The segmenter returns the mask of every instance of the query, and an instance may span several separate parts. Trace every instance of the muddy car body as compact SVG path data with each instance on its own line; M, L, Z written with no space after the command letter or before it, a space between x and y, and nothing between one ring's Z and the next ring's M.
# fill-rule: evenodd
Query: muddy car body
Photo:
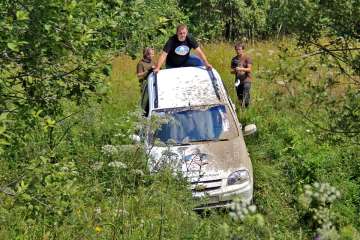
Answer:
M152 171L158 170L165 164L170 165L185 176L190 183L193 197L197 199L204 198L206 204L200 205L196 208L228 206L235 197L239 197L245 201L250 202L253 196L253 173L251 161L244 141L242 127L237 118L234 105L227 94L220 76L215 69L209 70L199 67L186 67L162 70L157 75L151 74L143 91L141 104L144 110L146 117L150 118L155 115L158 117L167 119L152 136L146 136L145 144L149 150L151 158L150 167ZM154 145L154 138L166 144Z

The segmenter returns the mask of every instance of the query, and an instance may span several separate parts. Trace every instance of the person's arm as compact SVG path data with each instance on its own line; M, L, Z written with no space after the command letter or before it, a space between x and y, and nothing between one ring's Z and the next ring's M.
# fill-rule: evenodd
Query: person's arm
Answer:
M236 67L236 71L241 72L246 72L251 73L252 69L252 64L248 64L247 67L248 68L240 67Z
M139 72L141 73L137 73L138 80L139 79L143 79L144 78L146 73L144 72Z
M247 66L246 68L242 67L237 67L236 70L238 72L244 72L251 73L252 69L252 60L249 58L247 58L246 61L246 66Z
M159 72L161 67L165 61L167 57L168 53L167 53L164 51L163 51L159 58L156 66L154 70L155 73Z
M144 67L139 63L137 66L137 75L138 79L142 79L144 78L146 73L145 74Z
M207 68L212 68L212 66L208 61L204 53L201 49L202 48L198 47L194 49L197 54L202 60Z

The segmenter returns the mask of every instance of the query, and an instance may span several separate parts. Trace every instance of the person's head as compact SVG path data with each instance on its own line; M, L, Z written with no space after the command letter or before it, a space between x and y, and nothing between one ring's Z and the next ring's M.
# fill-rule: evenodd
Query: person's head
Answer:
M185 24L181 24L177 26L176 33L177 37L179 41L185 41L186 37L188 33L188 29L186 25Z
M237 55L241 56L243 54L245 47L246 46L242 43L236 43L234 46L235 52L236 50Z
M144 47L143 54L143 58L145 59L152 60L154 56L154 49L150 47L146 47L145 49Z

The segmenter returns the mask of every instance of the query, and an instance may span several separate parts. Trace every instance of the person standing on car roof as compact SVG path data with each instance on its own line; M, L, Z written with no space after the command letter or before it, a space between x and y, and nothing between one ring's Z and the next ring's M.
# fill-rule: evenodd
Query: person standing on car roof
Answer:
M138 77L141 89L142 89L142 86L147 77L155 67L155 63L153 59L154 57L154 49L150 47L146 47L143 51L143 57L139 62L137 65L137 77Z
M250 103L250 92L252 76L251 77L252 66L252 62L251 58L244 53L245 45L241 43L237 43L235 46L236 56L232 58L231 63L231 71L235 76L235 86L238 98L242 107L248 107Z
M169 38L164 47L162 53L159 58L158 63L153 72L158 72L166 59L166 68L172 68L190 66L204 66L204 65L208 68L212 68L207 59L204 53L199 46L197 42L193 37L188 34L188 27L184 24L177 25L176 34ZM190 49L194 49L199 57L190 54Z

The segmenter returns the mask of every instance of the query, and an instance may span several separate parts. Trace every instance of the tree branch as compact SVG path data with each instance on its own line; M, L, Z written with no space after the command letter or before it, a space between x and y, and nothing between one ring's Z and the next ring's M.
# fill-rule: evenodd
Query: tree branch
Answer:
M360 131L339 131L323 127L319 124L315 122L311 119L305 114L301 111L295 111L299 114L308 122L312 124L314 126L320 129L320 130L332 133L339 134L360 134Z
M327 52L336 52L341 51L339 52L346 51L359 51L360 49L360 48L350 48L334 49L327 49L326 47L322 46L323 48L327 50ZM325 52L320 50L318 51L317 51L303 55L300 57L305 58L317 55L324 53Z

